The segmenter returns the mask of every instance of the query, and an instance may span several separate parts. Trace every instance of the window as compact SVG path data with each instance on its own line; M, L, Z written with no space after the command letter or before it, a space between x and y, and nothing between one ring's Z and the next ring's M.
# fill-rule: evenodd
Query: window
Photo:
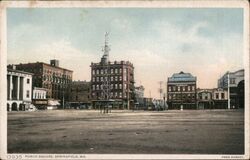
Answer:
M188 86L188 91L190 91L190 86Z
M119 80L122 81L122 76L119 76Z
M120 68L119 71L119 73L122 73L122 68Z
M30 83L30 79L27 79L27 84L29 84Z
M119 88L122 89L122 84L119 84Z
M230 84L235 84L235 78L230 78Z
M100 74L103 74L103 69L101 69Z
M95 82L95 78L94 76L92 81Z
M124 84L124 89L127 89L127 84Z
M115 81L118 81L118 76L115 76Z
M192 86L192 91L194 91L195 90L195 86Z
M173 94L173 99L175 99L176 98L176 94Z
M103 81L103 77L100 77L100 81Z
M118 85L116 83L115 85L115 89L118 89Z
M26 92L26 98L29 98L30 97L30 93L28 89Z
M95 75L95 70L92 70L92 74Z
M173 91L175 91L176 90L176 86L173 86Z
M113 67L111 70L111 74L113 74Z
M168 89L171 93L171 86L169 86Z
M97 68L96 73L97 74L99 74L99 70Z
M178 91L180 91L180 86L178 86Z
M113 81L113 76L111 76L111 81Z
M96 77L96 81L99 82L99 77Z
M96 89L99 90L99 85L96 85Z
M119 95L120 97L121 99L122 97L122 93L121 91Z
M216 99L219 99L219 93L216 93Z
M94 86L93 84L92 89L95 90L95 85Z
M221 99L224 99L225 97L224 93L221 93Z

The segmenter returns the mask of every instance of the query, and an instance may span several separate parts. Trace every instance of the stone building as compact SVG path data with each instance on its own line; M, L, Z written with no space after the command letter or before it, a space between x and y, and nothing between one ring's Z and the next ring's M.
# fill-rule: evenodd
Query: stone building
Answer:
M84 81L74 81L70 84L69 91L69 99L68 106L69 108L73 108L77 109L78 108L82 109L86 109L90 107L91 103L91 87L90 82Z
M213 89L213 96L212 98L214 103L213 108L214 109L227 109L228 107L228 94L227 89L219 88L215 88L217 89Z
M180 73L175 73L171 76L173 77L169 77L167 83L167 93L168 109L182 109L180 108L187 109L195 109L197 108L196 103L196 77L193 76L189 73L185 73L181 71Z
M244 69L239 70L234 72L226 72L218 81L218 88L227 89L229 93L230 97L229 99L230 103L230 108L244 108L244 73ZM228 82L229 84L229 89L228 86Z
M136 86L135 89L135 102L137 109L143 109L144 105L144 99L143 101L144 96L144 92L145 88L141 85L140 86Z
M10 69L9 67L7 70L7 111L23 111L28 110L32 105L31 106L32 99L31 101L32 95L32 73L16 70L15 66L14 68Z
M21 64L9 65L8 67L14 66L19 70L27 72L33 73L33 81L32 86L35 87L43 88L47 89L47 98L53 99L60 100L62 106L64 105L64 101L68 101L68 95L67 91L68 86L72 81L72 77L73 71L63 68L59 67L59 61L57 60L51 60L49 64L41 62L31 63Z
M46 109L48 104L48 100L46 95L47 93L47 89L43 88L34 87L33 90L32 99L32 103L37 107L35 108L42 109Z
M199 89L198 87L197 92L197 108L200 109L212 109L214 105L213 96L213 89Z

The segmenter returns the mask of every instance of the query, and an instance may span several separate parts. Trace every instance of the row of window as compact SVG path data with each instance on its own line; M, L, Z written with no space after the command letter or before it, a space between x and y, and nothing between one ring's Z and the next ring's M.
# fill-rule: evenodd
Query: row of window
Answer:
M44 81L52 81L58 83L65 83L69 81L71 80L67 78L67 79L59 77L55 77L50 75L44 75L43 78Z
M33 99L46 99L46 92L41 93L39 92L34 92L33 97Z
M92 77L92 82L101 82L105 80L106 82L108 77ZM111 76L110 79L110 81L122 81L122 76ZM128 80L127 76L125 75L124 74L123 80L126 81Z
M124 98L122 97L126 98L127 96L127 94L122 92L110 92L110 98ZM95 96L95 93L92 93L92 96ZM103 96L103 94L102 92L100 96Z
M195 98L195 94L169 94L168 98L171 100L172 99L181 99L179 100L183 99L183 100L188 98L189 99L194 99Z
M71 75L66 75L68 74L60 73L63 71L53 71L48 69L44 69L44 72L42 72L46 75L53 76L51 75L56 76L57 76L65 78L71 79Z
M93 75L103 74L107 74L108 73L108 69L93 69L92 72ZM110 71L111 74L116 73L114 74L122 73L122 68L111 68ZM127 74L125 73L127 73L127 69L125 67L123 70L123 73Z
M168 90L169 92L174 91L195 91L195 86L168 86Z
M122 84L110 84L110 89L122 89ZM103 85L102 84L100 85L96 84L98 85L92 85L92 89L93 91L103 89ZM127 89L127 84L124 84L123 88L126 89Z

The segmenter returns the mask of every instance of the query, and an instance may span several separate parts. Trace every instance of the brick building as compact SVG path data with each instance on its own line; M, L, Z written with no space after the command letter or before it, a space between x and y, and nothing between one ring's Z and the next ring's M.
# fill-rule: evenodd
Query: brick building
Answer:
M100 63L92 63L91 66L91 94L93 102L93 106L95 107L98 102L98 100L102 100L103 95L103 86L104 78L108 78L109 83L110 87L109 96L110 99L115 100L113 103L113 107L115 108L124 109L129 109L133 105L134 99L134 69L133 64L127 61L116 61L112 62L108 62L108 69L104 69L102 64Z
M33 73L33 79L32 88L36 87L43 88L47 89L47 98L51 98L56 99L61 101L61 106L63 106L65 101L69 100L68 99L68 95L67 90L68 86L72 81L72 77L73 71L63 68L59 67L59 61L57 60L51 60L49 64L41 62L31 63L19 64L15 64L14 66L19 70L28 72ZM8 67L13 66L13 65L8 65L10 66Z
M115 61L113 62L109 61L109 54L110 48L108 42L108 32L105 35L105 44L103 48L104 53L99 63L91 63L91 88L92 106L95 108L99 108L108 107L112 106L112 108L123 109L129 109L134 107L134 101L135 97L134 90L134 68L133 64L128 61Z
M86 109L90 107L91 103L91 97L90 86L91 88L90 82L84 81L74 81L70 84L69 91L69 98L68 107L71 108L75 108Z
M179 72L181 73L176 73L171 76L173 77L169 77L167 83L167 97L168 105L169 109L181 109L181 105L183 108L184 109L195 109L197 108L196 103L196 77L193 76L189 73Z

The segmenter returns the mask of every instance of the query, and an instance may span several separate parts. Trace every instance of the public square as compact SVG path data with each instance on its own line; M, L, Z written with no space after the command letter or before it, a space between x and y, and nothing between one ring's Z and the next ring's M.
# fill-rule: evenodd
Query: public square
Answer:
M46 111L24 112L8 112L8 153L59 153L63 154L67 153L84 154L244 154L244 110L187 110L149 111L115 110L108 114L102 114L97 110L44 110Z

